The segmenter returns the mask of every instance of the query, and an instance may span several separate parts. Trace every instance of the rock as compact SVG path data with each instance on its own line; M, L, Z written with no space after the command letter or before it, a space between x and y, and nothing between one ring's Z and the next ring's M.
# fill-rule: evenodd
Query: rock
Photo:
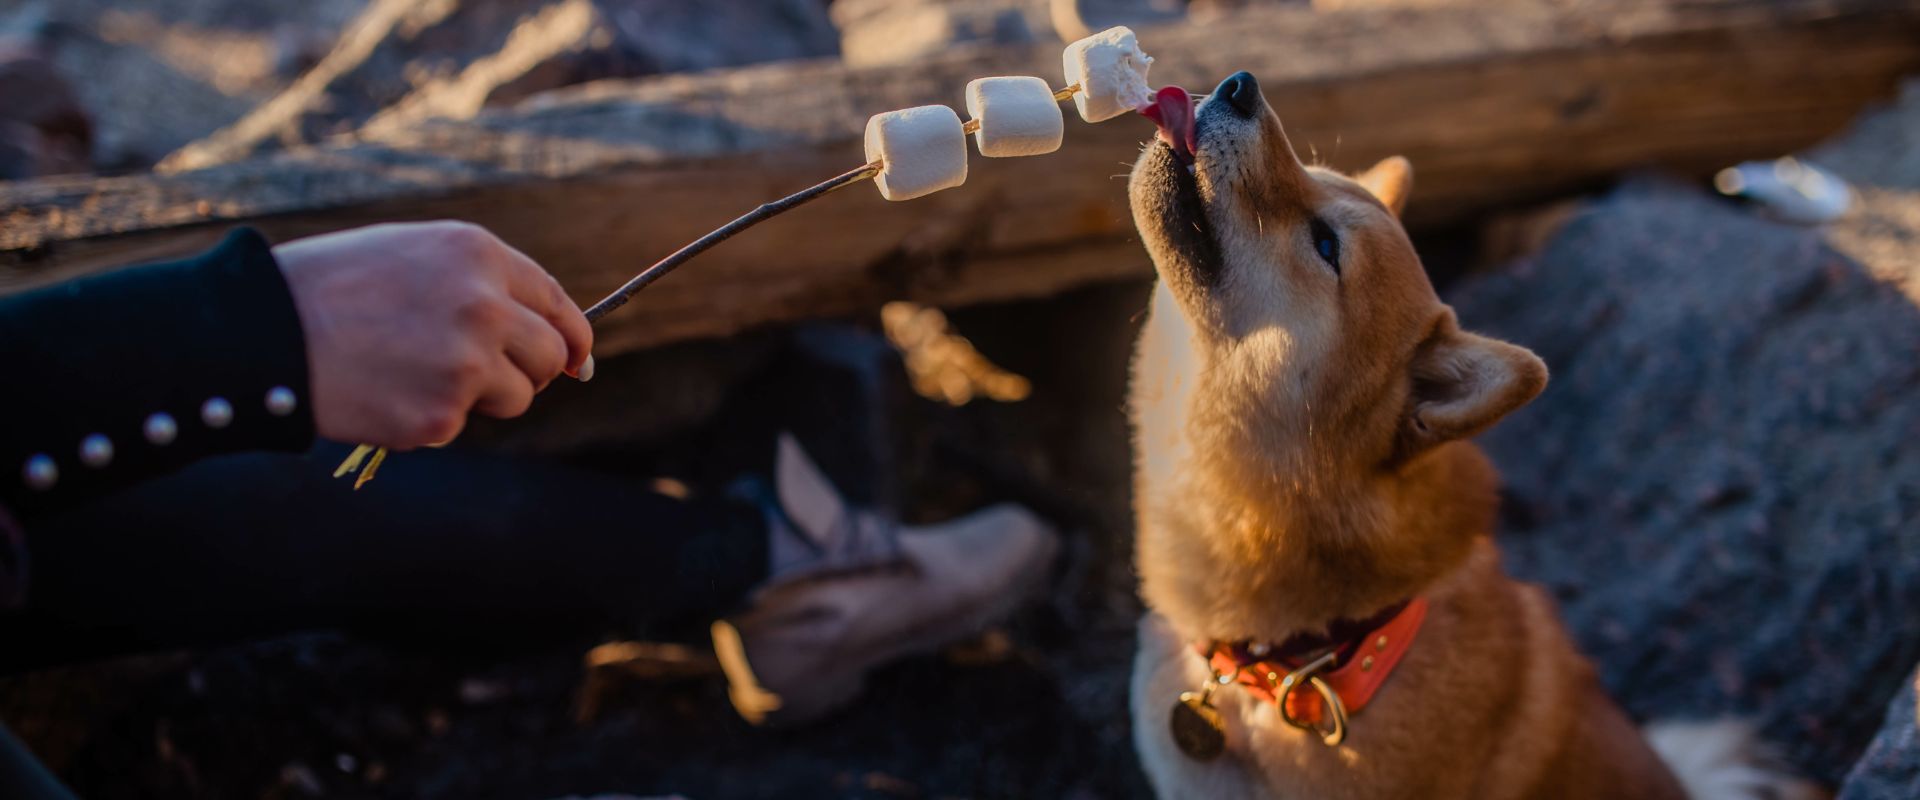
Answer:
M0 29L19 35L27 32L92 121L89 169L120 171L144 169L173 150L236 119L286 85L292 77L281 69L298 61L286 51L313 40L329 40L366 0L150 0L135 4L101 0L61 0L20 3L0 0Z
M489 106L511 104L541 91L591 80L710 69L783 59L829 56L837 51L836 34L819 0L709 0L698 3L661 0L373 0L328 54L289 88L233 124L168 156L161 168L176 171L220 163L292 142L307 142L366 126L378 130L432 117L466 118Z
M1195 22L1208 23L1250 9L1274 7L1285 5L1307 5L1307 0L1219 0L1191 0L1188 10Z
M117 171L144 169L171 151L234 120L291 80L278 64L285 49L302 41L329 39L365 0L154 0L131 6L106 0L60 0L56 3L0 4L0 29L33 31L33 41L90 118L92 133L88 164L79 168Z
M1197 20L1204 0L1197 0L1190 5L1186 0L1049 0L1050 21L1061 42L1072 42L1115 26L1138 28L1181 21L1187 18L1191 7Z
M50 60L49 36L52 23L45 6L36 3L0 15L0 180L18 180L32 177L88 171L91 166L94 133L92 121L57 65Z
M1866 800L1878 798L1905 798L1920 797L1920 724L1916 721L1916 682L1920 682L1920 671L1905 689L1888 704L1884 723L1863 757L1853 765L1838 793L1839 800Z
M46 175L85 172L92 168L93 123L56 66L35 46L25 42L0 40L0 180L16 180Z
M1904 103L1806 157L1854 182L1863 200L1855 212L1824 232L1774 224L1697 187L1637 179L1575 214L1540 254L1450 292L1465 325L1533 347L1555 373L1544 395L1483 438L1507 482L1502 543L1514 574L1549 586L1613 694L1638 718L1739 716L1753 719L1806 774L1833 785L1876 736L1885 710L1920 651L1920 502L1920 302L1920 122L1920 92L1909 92ZM1884 741L1912 764L1920 759L1910 736Z
M1046 0L836 0L831 9L832 20L841 32L840 50L849 65L906 63L959 44L1013 44L1039 41L1051 29ZM1059 76L1042 76L1054 80Z

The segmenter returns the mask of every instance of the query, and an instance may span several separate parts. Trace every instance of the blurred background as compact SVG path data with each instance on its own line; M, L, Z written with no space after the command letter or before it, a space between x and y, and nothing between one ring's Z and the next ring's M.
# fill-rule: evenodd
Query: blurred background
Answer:
M1529 345L1554 369L1547 393L1482 439L1506 477L1501 537L1513 573L1548 585L1609 688L1635 717L1746 715L1802 771L1850 798L1920 797L1913 669L1920 661L1920 133L1920 3L1889 0L700 0L0 0L0 292L207 246L233 224L256 225L277 240L383 220L452 217L481 222L546 265L585 304L688 240L763 202L859 165L867 115L926 102L959 106L968 79L1008 73L1059 79L1061 43L1125 23L1156 58L1152 79L1202 92L1240 68L1257 75L1303 158L1348 170L1404 153L1417 175L1407 220L1434 280L1468 326ZM1132 754L1126 700L1135 619L1125 368L1152 276L1125 209L1124 174L1152 125L1131 117L1093 126L1071 119L1062 151L1033 159L974 159L967 186L899 205L857 187L740 236L650 289L599 331L600 379L552 388L525 419L473 427L460 444L702 485L745 469L779 429L796 430L847 493L913 520L938 520L996 499L1020 499L1062 523L1067 541L1041 600L966 645L884 669L855 708L803 731L759 731L734 718L698 627L619 630L563 641L511 631L391 630L376 638L321 632L240 646L152 654L0 678L0 717L84 797L971 797L1130 798L1148 795Z

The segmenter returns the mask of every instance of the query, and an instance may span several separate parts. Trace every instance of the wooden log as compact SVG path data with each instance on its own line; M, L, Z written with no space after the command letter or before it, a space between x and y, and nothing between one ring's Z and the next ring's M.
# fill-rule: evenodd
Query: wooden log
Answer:
M1697 173L1737 160L1793 152L1843 127L1863 106L1892 96L1902 75L1920 71L1920 4L1912 0L1726 1L1709 3L1538 5L1327 12L1277 8L1209 25L1143 29L1157 81L1204 89L1236 69L1255 72L1303 155L1349 170L1396 152L1411 157L1418 173L1410 221L1430 226L1592 184L1625 169L1650 164ZM381 221L453 217L484 224L552 269L585 305L655 259L759 203L846 170L863 160L858 137L869 113L930 102L958 105L967 79L996 74L1059 75L1058 47L964 49L903 69L851 69L834 62L801 62L627 83L591 84L470 120L425 123L321 147L172 175L0 184L0 290L15 289L205 246L232 224L252 224L281 239ZM951 305L1044 295L1082 284L1147 274L1125 203L1123 175L1151 126L1130 117L1090 127L1073 120L1061 152L1031 159L974 159L968 185L908 203L886 203L867 187L853 187L731 240L658 284L602 324L599 351L609 353L780 321L858 311L895 297Z

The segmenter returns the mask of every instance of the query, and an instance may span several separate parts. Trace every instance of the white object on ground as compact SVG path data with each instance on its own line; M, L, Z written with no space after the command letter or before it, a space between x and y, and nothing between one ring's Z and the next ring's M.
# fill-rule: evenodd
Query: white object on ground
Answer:
M882 161L882 168L874 180L884 198L896 201L908 200L964 184L967 176L967 147L963 124L952 109L943 105L929 105L887 112L870 117L865 130L865 150L867 161Z
M1792 157L1786 157L1772 161L1751 161L1721 170L1714 178L1715 187L1723 194L1752 200L1773 216L1785 222L1806 225L1820 225L1839 219L1852 206L1853 190L1844 180L1824 169Z
M1779 800L1813 800L1827 794L1787 771L1750 722L1733 718L1708 721L1653 721L1643 729L1649 745L1674 774L1687 797L1711 800L1742 798L1775 798Z
M1122 25L1079 40L1067 46L1063 58L1063 68L1067 84L1079 84L1082 90L1073 96L1076 107L1083 119L1091 123L1101 122L1141 108L1149 104L1153 95L1147 83L1148 70L1153 60L1139 48L1134 32Z
M974 141L981 155L989 157L1034 156L1053 152L1061 146L1064 128L1063 115L1048 83L1037 76L979 78L969 82L966 91L966 105L969 116L980 123Z

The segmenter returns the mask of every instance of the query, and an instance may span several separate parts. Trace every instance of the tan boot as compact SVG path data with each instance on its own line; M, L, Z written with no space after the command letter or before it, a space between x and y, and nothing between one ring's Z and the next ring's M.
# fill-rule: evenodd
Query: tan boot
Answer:
M1001 504L936 526L891 528L893 559L858 570L817 573L803 579L779 579L756 594L750 610L713 624L713 642L730 684L730 696L738 712L750 722L796 723L815 719L844 705L858 694L869 669L905 656L929 651L978 631L1008 612L1041 583L1058 544L1051 528L1026 508ZM830 512L794 515L818 520L837 516Z

